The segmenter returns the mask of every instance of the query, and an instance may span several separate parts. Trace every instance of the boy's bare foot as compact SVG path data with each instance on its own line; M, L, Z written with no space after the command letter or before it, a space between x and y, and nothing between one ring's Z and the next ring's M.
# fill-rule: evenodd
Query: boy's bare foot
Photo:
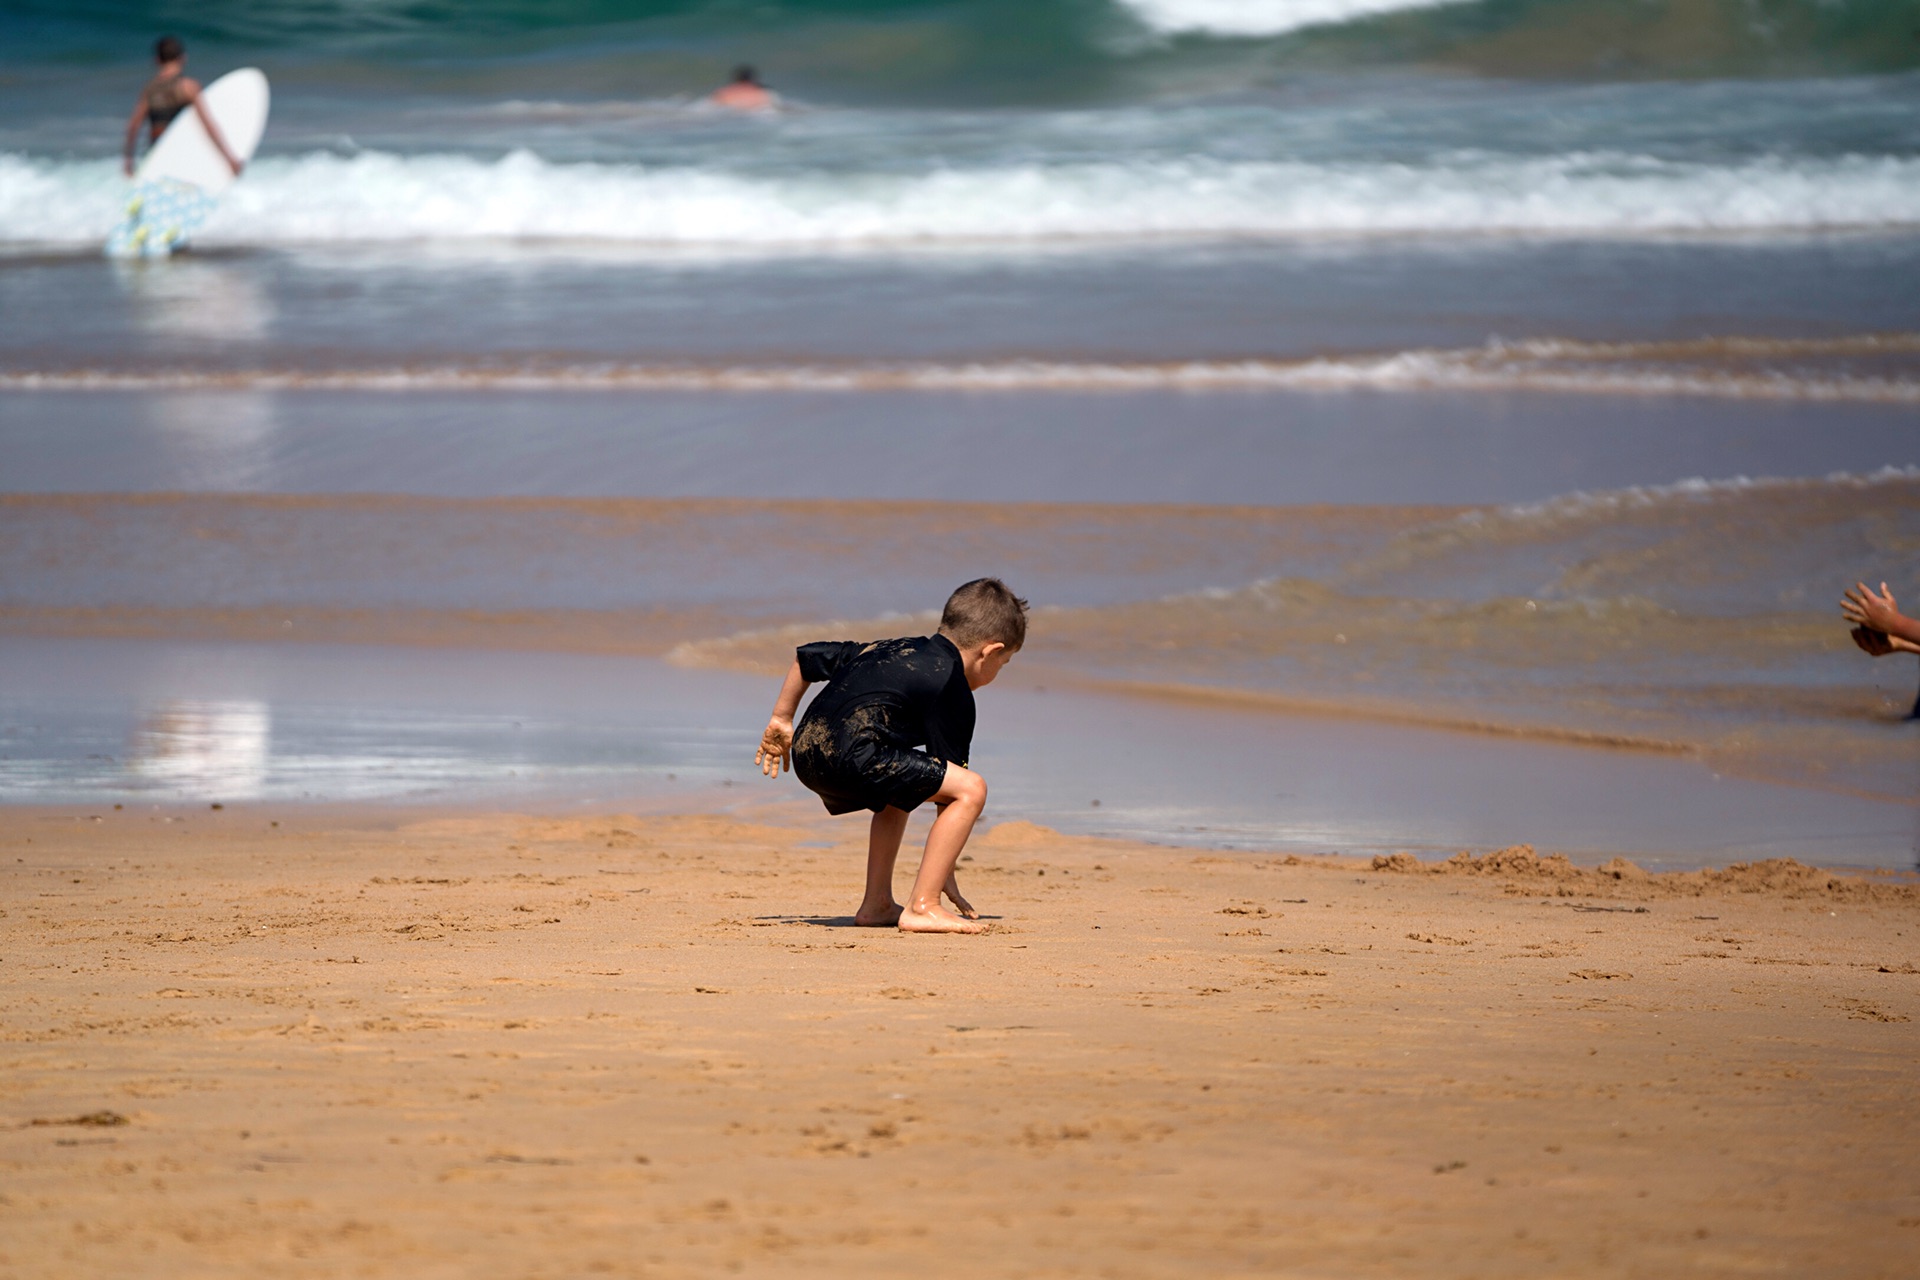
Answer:
M863 903L854 917L854 924L863 927L887 927L895 925L901 917L903 909L898 903L890 903L877 907L872 907Z
M941 906L936 905L925 910L905 909L900 914L897 923L902 932L978 934L986 928L984 924L961 917Z

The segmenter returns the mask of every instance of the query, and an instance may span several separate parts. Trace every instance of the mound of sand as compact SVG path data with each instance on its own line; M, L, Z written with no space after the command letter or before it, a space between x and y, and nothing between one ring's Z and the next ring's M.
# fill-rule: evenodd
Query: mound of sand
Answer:
M1540 855L1532 846L1522 844L1476 856L1464 851L1440 862L1424 862L1407 852L1374 857L1371 870L1400 874L1505 878L1509 892L1573 895L1680 897L1729 892L1761 894L1785 898L1819 897L1854 900L1920 902L1920 883L1849 876L1809 866L1790 858L1734 863L1723 869L1652 874L1621 856L1593 869L1576 866L1563 854Z

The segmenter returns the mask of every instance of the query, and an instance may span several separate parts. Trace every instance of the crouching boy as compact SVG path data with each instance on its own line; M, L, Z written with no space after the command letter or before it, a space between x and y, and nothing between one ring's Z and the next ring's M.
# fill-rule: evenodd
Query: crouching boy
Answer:
M990 683L1024 643L1027 604L994 577L964 583L947 601L937 635L872 642L825 641L799 646L755 758L769 778L789 767L834 815L872 810L865 894L854 921L865 926L895 925L907 932L977 933L984 927L958 887L954 868L987 798L986 781L967 766L975 722L974 691ZM893 898L891 877L910 811L931 799L938 810L908 902L903 909ZM795 732L792 720L808 684L826 681ZM943 891L956 910L941 905Z

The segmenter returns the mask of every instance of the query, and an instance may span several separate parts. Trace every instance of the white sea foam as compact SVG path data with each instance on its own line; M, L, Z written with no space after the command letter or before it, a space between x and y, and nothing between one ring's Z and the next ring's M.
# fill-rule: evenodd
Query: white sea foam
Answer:
M1169 34L1195 33L1232 37L1268 37L1311 26L1342 23L1400 10L1437 7L1464 0L1122 0L1123 6L1151 28Z
M1417 165L1149 160L838 174L816 171L768 177L705 168L550 162L521 150L494 161L451 155L315 154L259 161L199 236L205 246L383 242L600 241L643 247L723 246L808 252L922 244L985 245L1137 237L1284 237L1382 233L1635 235L1920 226L1920 158L1768 158L1731 166L1684 164L1626 155L1590 153L1528 158L1471 153ZM122 185L111 161L53 161L3 154L0 165L0 247L98 242L116 218Z
M1910 486L1920 479L1920 465L1887 465L1869 473L1835 472L1818 478L1738 476L1713 480L1697 477L1661 485L1633 486L1614 490L1592 491L1578 490L1536 503L1514 504L1497 509L1495 517L1518 522L1554 522L1595 516L1604 517L1621 512L1732 498L1766 491L1869 490L1891 485ZM1481 523L1489 519L1485 512L1469 512L1459 518L1462 523Z
M1121 363L1019 360L942 364L655 365L632 363L407 366L336 369L175 370L47 369L0 372L0 390L389 390L540 389L775 392L922 391L1192 391L1256 389L1323 391L1513 390L1611 395L1648 395L1832 402L1920 404L1920 376L1866 375L1819 368L1819 357L1867 353L1903 357L1920 351L1920 335L1897 333L1808 340L1731 338L1667 344L1592 344L1550 339L1473 348L1298 359ZM1816 362L1812 368L1770 369L1712 362L1730 352Z

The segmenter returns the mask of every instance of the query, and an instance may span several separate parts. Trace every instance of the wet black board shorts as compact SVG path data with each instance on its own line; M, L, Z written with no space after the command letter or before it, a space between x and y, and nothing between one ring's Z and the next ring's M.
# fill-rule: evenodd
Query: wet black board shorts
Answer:
M806 787L819 795L829 814L839 815L864 809L877 812L889 807L910 811L932 798L945 781L946 763L923 752L901 744L887 723L887 707L865 706L838 723L812 719L802 722L793 747L793 771Z

